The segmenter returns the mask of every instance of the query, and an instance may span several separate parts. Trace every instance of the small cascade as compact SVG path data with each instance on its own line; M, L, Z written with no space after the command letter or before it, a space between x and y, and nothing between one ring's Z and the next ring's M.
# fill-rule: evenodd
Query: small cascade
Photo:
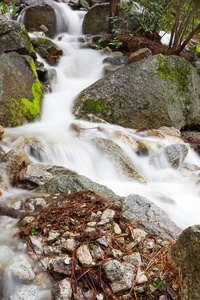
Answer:
M48 0L47 4L51 6L53 9L55 14L56 20L56 33L58 34L67 32L70 35L78 36L81 35L82 31L82 20L86 12L82 11L76 12L71 9L70 7L63 3L59 4L51 0ZM17 21L23 23L23 25L26 21L26 8L22 10L17 19Z

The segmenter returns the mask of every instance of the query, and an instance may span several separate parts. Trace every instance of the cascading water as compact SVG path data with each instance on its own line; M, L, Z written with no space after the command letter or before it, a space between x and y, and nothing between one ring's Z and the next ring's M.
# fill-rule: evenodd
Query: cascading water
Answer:
M136 140L140 140L145 139L141 136L135 135L133 131L109 124L101 124L75 120L71 112L73 101L76 95L84 89L103 76L103 60L106 56L100 55L96 50L85 49L81 48L78 39L81 33L81 25L84 12L73 11L65 4L59 4L68 22L68 33L62 33L62 39L55 38L54 41L59 47L63 49L64 53L59 64L56 68L57 74L56 82L52 93L46 94L43 101L42 116L40 121L23 126L5 130L7 135L16 138L23 135L34 136L39 138L44 142L46 149L46 156L39 159L45 162L66 167L88 177L92 180L107 186L119 195L126 196L131 193L138 194L151 200L164 209L175 223L182 228L198 223L200 213L199 196L194 181L188 176L183 177L180 170L175 170L167 166L156 170L149 164L148 157L140 156L136 154L126 145L114 138L113 132L119 130L126 133L126 132ZM145 185L134 182L122 180L111 162L91 143L91 139L96 136L109 138L117 143L123 149L126 154L142 172L147 180L147 184ZM190 149L187 157L186 162L193 164L200 165L199 157ZM84 128L83 134L77 137L71 129L72 122L78 124ZM3 218L0 225L1 232L6 228L12 228L12 219L6 223ZM163 147L171 143L168 139L159 140L159 144ZM16 189L9 188L8 195L17 193ZM11 238L13 234L13 229L6 233ZM156 141L156 138L148 137L147 140L152 140ZM45 295L41 295L36 299L40 299ZM4 239L2 236L1 240L2 244ZM37 161L36 155L33 159ZM1 145L7 150L4 145Z
M94 50L88 49L83 49L78 41L81 31L81 25L84 12L73 11L64 3L60 4L68 24L69 33L62 33L62 39L55 38L54 41L59 47L63 49L64 54L59 64L56 68L57 74L57 79L53 92L45 95L43 102L42 115L40 122L29 124L24 126L6 130L7 134L14 136L26 135L37 136L43 140L47 148L48 158L45 162L64 166L73 170L111 188L115 192L120 195L125 196L131 193L137 193L146 197L165 209L169 215L180 227L184 228L193 224L198 223L200 210L199 201L199 197L191 178L183 178L180 172L169 167L157 170L152 169L147 158L138 156L134 153L126 146L120 143L120 145L138 168L143 172L147 181L147 185L142 185L138 183L128 182L121 180L112 163L98 150L92 145L90 141L93 136L100 136L112 139L119 144L119 141L115 140L112 133L117 130L126 131L126 129L112 125L75 121L72 115L71 110L74 98L81 91L103 76L103 66L102 62L105 57ZM75 137L70 127L73 122L78 123L85 128L84 133L79 137ZM193 163L199 165L199 158L191 149L187 158L187 162ZM174 200L173 203L164 203L159 200L158 194L162 194ZM134 139L143 139L131 133ZM169 144L168 140L163 140L163 145ZM100 125L104 130L98 131Z

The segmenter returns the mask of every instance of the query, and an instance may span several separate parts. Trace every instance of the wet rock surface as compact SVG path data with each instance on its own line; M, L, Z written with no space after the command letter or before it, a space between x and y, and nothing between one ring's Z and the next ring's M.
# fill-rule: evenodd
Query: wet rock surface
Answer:
M112 160L115 165L117 170L121 173L122 177L129 180L131 179L137 181L141 183L146 183L146 181L144 177L137 169L128 157L117 144L110 140L103 138L95 138L93 141L98 147L100 149Z
M35 51L51 65L56 65L59 61L61 57L63 54L63 50L61 49L54 43L50 40L46 38L40 37L33 37L31 40L32 43L35 49Z
M46 33L47 36L52 38L57 34L59 33L60 28L60 32L67 31L68 28L66 23L63 17L61 8L53 1L49 0L38 0L31 3L32 4L25 8L24 15L24 22L25 26L28 31L32 30L33 31L41 31L40 25L45 25L48 30ZM58 30L57 23L58 20L56 16L56 11L59 16L59 21L61 25L61 26Z

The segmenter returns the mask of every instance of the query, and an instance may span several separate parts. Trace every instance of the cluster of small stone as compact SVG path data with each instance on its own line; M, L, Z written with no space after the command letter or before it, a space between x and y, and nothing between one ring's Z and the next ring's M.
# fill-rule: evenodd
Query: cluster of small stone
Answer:
M109 205L104 205L104 209L96 207L96 212L89 211L86 217L80 222L75 210L73 219L70 215L71 222L67 222L60 230L55 230L52 224L46 224L46 228L52 227L45 238L44 232L38 232L37 223L42 213L36 217L30 215L25 217L21 221L21 226L24 226L24 238L38 258L43 269L49 273L56 282L51 291L51 299L133 299L137 294L137 299L152 299L167 300L168 292L166 286L162 283L168 280L168 284L172 284L172 279L170 274L166 274L162 262L158 263L160 257L156 260L157 255L166 255L170 242L154 236L150 233L140 228L137 223L133 224L123 218L120 218L119 207L116 208L110 201ZM24 269L24 260L20 257L16 257L10 268L14 275L21 281L23 281L20 274L17 270ZM26 208L30 205L30 211L40 207L45 206L45 197L41 198L33 198L26 202ZM39 274L35 276L30 266L26 272L26 284L34 280L36 282ZM171 293L177 294L178 286L175 282ZM93 200L99 195L92 193ZM61 214L57 217L57 221L62 218ZM78 193L87 193L91 195L91 191ZM54 200L57 196L60 200L61 195L54 196ZM59 201L54 207L61 205ZM161 285L156 284L158 278ZM29 235L27 235L27 228L29 228Z

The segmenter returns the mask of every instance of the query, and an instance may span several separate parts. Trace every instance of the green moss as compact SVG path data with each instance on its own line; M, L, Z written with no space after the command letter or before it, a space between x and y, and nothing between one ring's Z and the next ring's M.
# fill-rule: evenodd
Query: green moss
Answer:
M48 45L50 44L50 41L48 39L42 38L38 38L37 40L37 44L41 44Z
M137 109L142 110L148 110L152 104L152 101L147 99L146 101L148 101L144 104L142 105L144 106L141 106Z
M176 67L170 68L168 62L168 61L164 56L160 55L157 56L159 64L158 67L157 74L159 78L174 83L174 82L178 83L179 86L177 90L177 93L187 92L188 90L188 79L187 77L189 69L188 70L189 62L185 61L182 63L180 67ZM178 56L177 59L179 59ZM173 87L170 88L173 89Z
M105 104L107 100L102 98L100 98L96 100L92 99L88 99L84 102L83 107L84 110L94 113L100 113L104 115L105 117L106 115L106 113Z
M13 116L11 121L10 122L11 126L14 127L18 125L19 125L21 124L17 124L16 121L18 114L18 112L16 111Z
M39 116L40 114L40 110L41 100L43 96L43 91L42 86L38 78L38 77L33 59L32 60L31 66L34 74L35 74L36 78L35 82L33 83L31 88L33 96L33 99L31 100L24 98L20 99L21 104L19 103L13 98L10 99L10 105L6 108L8 108L10 114L12 114L11 106L11 102L14 102L16 107L17 108L25 115L28 120L31 120ZM14 126L16 126L17 113L15 112L11 121L11 125Z
M22 36L23 36L28 40L30 47L29 55L34 58L36 58L37 57L31 41L30 36L29 36L27 31L25 29L22 34Z
M165 86L170 83L176 83L177 87L176 92L178 94L182 97L189 92L188 84L189 84L188 80L188 76L189 68L190 63L186 61L182 61L179 57L177 57L177 61L179 58L179 67L170 67L168 63L168 61L164 56L160 55L157 56L158 62L158 66L157 73L158 77L164 81L163 83ZM176 101L173 97L171 102L172 104ZM184 105L187 105L187 101L183 100ZM169 88L173 91L174 87L173 86Z
M13 110L11 107L11 102L9 105L5 103L4 104L5 108L7 108L9 112L9 114L12 114Z

